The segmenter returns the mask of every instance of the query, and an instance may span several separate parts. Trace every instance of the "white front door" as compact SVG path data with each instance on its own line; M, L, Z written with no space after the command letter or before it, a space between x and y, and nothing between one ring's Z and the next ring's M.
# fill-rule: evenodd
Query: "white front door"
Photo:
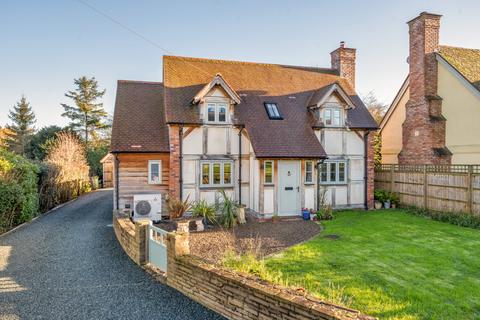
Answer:
M278 192L278 215L301 215L300 192L300 161L278 161L278 177L279 181Z

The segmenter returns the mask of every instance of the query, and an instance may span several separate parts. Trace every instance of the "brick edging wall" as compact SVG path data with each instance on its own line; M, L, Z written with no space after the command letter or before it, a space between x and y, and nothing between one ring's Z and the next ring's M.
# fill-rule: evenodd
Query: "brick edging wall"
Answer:
M272 284L250 275L241 274L222 268L217 267L187 253L189 248L183 244L188 241L188 234L174 235L168 236L168 261L167 284L199 303L230 319L320 319L350 319L376 319L369 316L364 315L357 311L324 302L304 293ZM179 254L175 254L175 250L179 250Z
M118 211L114 211L113 216L113 224L114 232L119 243L126 254L138 265L144 265L147 261L146 252L147 248L146 241L146 236L148 223L144 222L137 223L133 223L128 216Z

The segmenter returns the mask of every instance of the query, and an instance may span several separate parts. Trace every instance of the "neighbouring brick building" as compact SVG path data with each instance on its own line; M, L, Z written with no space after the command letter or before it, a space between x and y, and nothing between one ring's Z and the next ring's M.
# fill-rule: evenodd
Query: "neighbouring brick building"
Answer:
M327 201L337 208L371 207L373 200L373 152L370 132L377 129L377 125L355 91L355 49L347 48L342 41L339 48L331 53L331 68L321 68L168 56L163 57L163 82L118 81L112 136L111 152L115 158L114 186L115 190L115 208L133 208L133 197L138 194L169 194L179 198L216 203L219 199L219 191L224 190L230 196L258 215L300 215L302 207L316 208L321 190L325 190Z
M382 151L382 163L417 164L480 164L480 141L476 133L480 132L480 50L439 45L440 15L424 12L409 22L409 74L381 123Z

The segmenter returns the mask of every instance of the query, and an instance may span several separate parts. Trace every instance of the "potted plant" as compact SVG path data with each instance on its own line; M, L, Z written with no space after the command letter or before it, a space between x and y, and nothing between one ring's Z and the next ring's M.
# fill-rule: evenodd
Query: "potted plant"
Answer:
M200 217L202 218L205 225L210 224L214 224L216 221L215 213L216 215L215 206L213 205L209 205L205 200L201 200L195 202L192 207L192 216L195 217Z
M302 214L303 220L310 220L310 211L306 208L302 208Z
M312 209L309 210L310 220L314 221L313 220L315 219L316 215L315 211Z
M168 195L165 200L167 208L169 212L170 218L172 220L176 220L177 231L184 232L189 232L189 221L185 220L186 221L181 221L187 211L189 211L191 207L191 202L188 195L185 200L181 200L175 197L172 197Z
M398 207L400 203L400 199L398 193L394 192L390 192L391 207L393 208L397 208Z
M374 193L374 206L377 210L382 208L382 205L385 199L385 195L384 191L380 189L381 190L375 190Z
M226 228L230 228L234 227L237 223L237 218L236 214L239 204L229 197L223 189L220 193L221 197L221 201L218 205L218 210L221 216L221 224Z

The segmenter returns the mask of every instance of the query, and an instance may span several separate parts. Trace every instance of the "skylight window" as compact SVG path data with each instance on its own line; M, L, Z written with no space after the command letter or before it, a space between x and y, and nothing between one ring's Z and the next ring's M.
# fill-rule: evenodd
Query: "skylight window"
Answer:
M283 119L279 112L278 107L276 103L265 103L265 106L269 119L275 120L279 120Z

